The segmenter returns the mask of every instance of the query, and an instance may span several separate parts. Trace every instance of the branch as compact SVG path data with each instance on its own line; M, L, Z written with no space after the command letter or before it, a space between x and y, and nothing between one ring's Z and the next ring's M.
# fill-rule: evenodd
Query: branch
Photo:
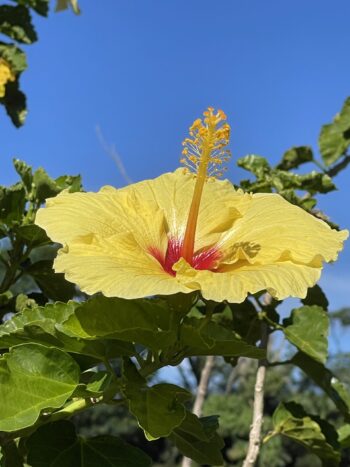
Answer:
M254 467L259 454L261 442L261 431L263 422L264 400L264 387L267 364L267 359L259 360L254 392L253 417L249 437L249 442L247 454L242 467ZM268 330L266 322L262 322L261 327L261 337L260 348L267 349L268 339Z
M206 358L204 367L202 371L196 395L192 412L197 416L200 417L201 415L204 402L207 392L210 376L214 366L214 356L207 356ZM182 463L182 467L191 467L192 460L190 458L184 457Z

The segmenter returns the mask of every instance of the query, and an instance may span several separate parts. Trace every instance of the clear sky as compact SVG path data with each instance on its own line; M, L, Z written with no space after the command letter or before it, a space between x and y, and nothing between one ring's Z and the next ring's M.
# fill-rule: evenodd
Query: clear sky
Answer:
M96 1L79 0L83 13L79 18L70 12L50 15L49 19L34 18L39 37L38 43L27 47L29 70L22 76L22 88L28 94L29 112L25 126L19 130L14 128L1 109L0 184L8 184L17 180L10 160L16 155L34 166L42 166L53 176L82 173L85 190L95 190L106 184L120 186L125 184L112 159L105 154L96 136L96 125L100 126L106 140L114 144L123 161L130 178L135 181L153 177L177 167L183 139L189 125L209 105L221 108L227 113L232 127L232 146L233 158L228 176L237 182L244 174L235 167L235 159L250 153L264 155L274 162L292 145L312 145L317 153L317 139L321 125L330 121L350 92L350 30L349 26L350 0L295 0L291 2L276 0L219 0L102 0ZM330 296L333 308L350 303L347 297L350 284L350 242L338 263L326 267L321 283ZM342 227L350 227L349 203L350 199L350 169L335 179L340 191L320 198L320 206Z

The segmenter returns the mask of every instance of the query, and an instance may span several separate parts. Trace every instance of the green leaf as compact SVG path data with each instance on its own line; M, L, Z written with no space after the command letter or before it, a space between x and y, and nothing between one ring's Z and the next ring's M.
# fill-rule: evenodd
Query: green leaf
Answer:
M301 444L315 454L322 460L325 467L338 467L340 460L339 445L337 441L337 434L334 428L330 424L316 416L309 415L304 410L302 406L293 402L282 403L278 406L273 415L274 432L281 434Z
M350 395L344 386L331 371L322 364L305 354L299 352L291 358L291 363L297 366L304 371L304 373L310 377L320 388L322 388L334 403L338 409L344 416L345 420L350 421Z
M264 157L255 155L247 155L237 160L237 165L242 168L253 173L258 179L262 179L270 172L271 168L268 162Z
M309 162L313 160L313 154L312 149L308 146L300 146L298 147L293 147L286 151L283 156L281 162L277 166L278 169L285 170L289 170L293 168L296 168L305 163Z
M319 306L305 306L292 310L291 317L283 321L284 327L283 332L288 340L298 348L298 349L321 363L325 363L328 355L328 338L329 318L326 312Z
M22 5L15 6L7 5L0 5L0 33L4 34L15 40L15 41L27 44L31 44L37 40L37 35L33 26L29 9Z
M239 304L230 304L229 307L232 313L232 317L231 324L229 321L225 322L219 322L223 325L230 328L237 333L246 341L252 344L256 343L260 339L261 335L261 323L258 317L257 311L251 301L247 299L245 301Z
M8 432L19 430L33 425L39 417L43 409L52 409L61 407L71 396L79 383L80 372L77 363L66 353L56 348L49 348L39 344L30 343L14 347L0 359L0 394L2 402L0 408L0 430Z
M76 293L75 285L65 280L64 273L55 273L53 269L53 261L40 261L33 264L26 269L26 273L32 276L44 294L50 299L57 301L67 301L73 298Z
M136 417L148 440L153 440L162 437L167 437L174 429L180 425L185 418L186 412L183 402L191 398L193 395L184 389L172 384L158 384L151 387L132 383L126 385L125 393L128 400L131 413Z
M55 11L57 12L65 10L71 7L74 13L76 14L80 14L81 11L80 10L77 0L57 0L56 2L56 6Z
M319 306L325 310L326 310L327 312L329 303L327 298L325 294L319 285L316 285L310 288L309 288L307 292L307 296L303 299L301 299L301 301L304 305L308 305L310 306L315 305Z
M60 191L57 186L55 182L47 173L43 168L39 168L34 172L33 179L35 198L40 202L44 202L46 199L57 195Z
M44 230L38 226L34 224L29 224L25 225L22 225L15 229L15 232L18 238L22 240L24 244L30 248L36 248L36 247L52 243Z
M71 317L66 322L59 326L59 329L68 334L75 337L89 339L98 339L102 337L109 339L118 339L124 341L133 342L144 345L155 350L164 348L173 344L176 339L176 330L171 328L172 321L171 320L172 315L167 306L163 301L152 299L129 300L116 298L107 298L101 295L94 297L81 305Z
M338 440L342 449L345 449L350 448L350 424L347 424L342 426L337 430L338 434Z
M33 191L35 199L42 203L48 198L56 196L59 193L64 189L68 189L69 192L81 191L81 176L67 176L67 175L59 177L55 180L51 178L43 168L39 168L34 172L33 179Z
M48 304L44 307L36 307L24 310L13 317L0 326L0 348L6 348L15 345L28 342L35 342L56 347L61 348L69 352L81 354L97 358L102 360L106 357L111 358L124 355L129 356L134 355L135 351L134 347L130 344L116 340L111 341L102 339L95 341L88 341L84 339L68 336L58 330L57 327L69 317L80 304L75 302L63 303L58 302L54 304Z
M81 397L89 397L93 396L96 397L101 396L106 389L107 389L111 382L111 378L112 378L110 373L105 371L100 371L96 372L90 371L92 372L86 372L82 375L84 378L89 375L89 381L85 384L84 384L82 388L78 388L80 398Z
M0 103L2 103L5 107L6 111L12 122L17 128L23 125L25 121L27 113L26 102L26 97L24 93L19 89L19 84L18 79L13 82L8 82L6 85L6 93L4 97L0 99Z
M223 461L221 451L224 446L223 440L217 435L216 430L218 426L217 417L209 417L199 418L193 414L187 411L186 416L182 423L171 433L170 438L178 448L182 454L192 459L199 464L222 465Z
M5 43L0 41L0 58L4 59L11 67L12 72L17 75L24 71L27 67L27 62L25 53L19 48L15 44L11 44Z
M21 183L18 183L8 188L0 187L0 223L3 223L9 226L11 226L21 221L24 211L26 201L25 198L25 191Z
M49 0L15 0L18 4L26 6L31 8L37 12L39 14L43 16L47 16L49 9Z
M73 176L68 175L64 175L55 179L55 183L59 192L65 189L66 189L71 193L81 191L82 187L81 175Z
M32 188L33 176L32 171L32 167L26 164L25 162L18 159L13 159L13 164L17 173L21 177L22 181L27 193L30 193Z
M3 456L0 455L1 467L24 467L23 459L15 442L14 441L4 442L1 448L1 452Z
M151 459L139 449L131 445L126 443L119 438L111 436L100 436L93 438L84 439L76 435L73 423L66 421L58 421L60 422L51 423L39 428L26 442L26 446L28 451L28 461L31 467L112 467L151 467Z
M336 115L332 123L323 126L319 138L319 144L320 150L324 163L329 166L337 161L346 151L350 144L350 97L348 97L344 103L343 107L340 113Z
M264 358L266 355L265 351L252 345L245 341L238 335L232 331L212 321L202 327L205 318L198 319L196 318L185 318L180 330L180 336L181 346L184 350L186 356L212 355L229 356L244 356L252 358Z

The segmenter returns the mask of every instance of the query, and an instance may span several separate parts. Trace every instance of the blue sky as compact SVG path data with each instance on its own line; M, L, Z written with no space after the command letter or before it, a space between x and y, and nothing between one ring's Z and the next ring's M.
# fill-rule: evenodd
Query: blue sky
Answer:
M317 152L317 139L321 125L330 121L350 92L350 63L348 59L350 40L350 4L348 0L295 0L291 2L252 0L248 1L226 0L215 2L207 0L81 1L82 15L78 17L69 12L51 14L49 19L34 17L40 42L27 48L29 69L22 77L22 87L29 99L29 112L26 125L20 130L13 128L1 109L0 184L14 183L16 177L11 164L12 156L20 157L34 166L42 166L52 175L82 173L85 189L94 190L105 184L120 186L125 184L112 159L105 154L97 138L95 127L99 125L107 141L114 144L130 177L135 181L156 176L177 167L183 139L189 125L209 105L221 108L227 113L232 127L232 147L233 157L228 175L237 182L244 174L235 167L234 159L250 153L264 155L272 162L276 161L286 149L294 145L312 145ZM348 304L350 246L348 245L339 262L326 267L321 284L330 295L333 308ZM349 170L336 179L339 191L320 199L320 207L343 227L350 227L349 203L350 199Z

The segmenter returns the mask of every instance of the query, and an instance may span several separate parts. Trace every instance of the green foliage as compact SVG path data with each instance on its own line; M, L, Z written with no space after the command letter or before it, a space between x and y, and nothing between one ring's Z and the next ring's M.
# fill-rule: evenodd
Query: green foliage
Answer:
M332 123L323 126L320 134L319 141L320 150L324 163L328 166L338 161L346 152L350 144L350 97L345 102L340 113L336 115Z
M281 403L277 408L273 416L274 431L270 436L278 433L288 437L302 444L313 452L322 460L325 467L335 467L339 465L340 455L338 450L337 433L331 425L318 417L307 414L301 406L293 402Z
M33 22L32 15L32 11L44 17L48 16L49 6L49 0L12 0L18 5L0 5L0 33L6 36L11 40L15 41L20 44L29 45L37 41L38 37ZM0 94L0 104L4 105L6 111L12 122L17 128L24 124L27 114L26 97L20 88L20 80L22 72L26 70L27 66L26 56L23 50L19 48L16 44L9 42L0 42L0 64L2 60L10 69L13 79L6 82L4 95ZM57 10L62 9L62 5L66 5L71 4L74 12L78 14L78 6L76 0L67 0L64 2L59 1L57 5Z
M191 398L191 394L179 387L171 384L160 384L150 387L145 384L138 385L133 382L126 385L125 394L129 403L131 413L136 417L148 440L153 440L162 437L168 437L181 423L185 418L186 412L182 403Z
M2 404L0 410L0 431L12 432L29 427L36 423L43 410L50 410L61 407L73 393L79 381L80 370L74 359L64 352L55 348L49 348L39 344L29 343L14 347L0 359L0 380Z
M108 467L146 467L151 466L151 459L139 449L126 443L119 438L108 436L102 436L86 439L77 436L73 424L66 421L60 421L42 427L27 440L26 445L28 452L28 461L32 467L43 467L49 465L53 467L71 467L76 466L87 467L91 466ZM57 433L64 433L64 436L58 437Z
M283 331L287 339L301 351L308 355L320 363L325 363L328 355L328 335L329 319L326 312L321 307L315 306L304 306L293 310L290 318L284 321L285 326Z
M180 426L176 427L170 437L183 455L189 457L200 464L222 465L223 459L221 451L224 446L222 439L217 435L216 430L218 427L218 422L216 417L206 417L200 418L186 411L186 415Z

